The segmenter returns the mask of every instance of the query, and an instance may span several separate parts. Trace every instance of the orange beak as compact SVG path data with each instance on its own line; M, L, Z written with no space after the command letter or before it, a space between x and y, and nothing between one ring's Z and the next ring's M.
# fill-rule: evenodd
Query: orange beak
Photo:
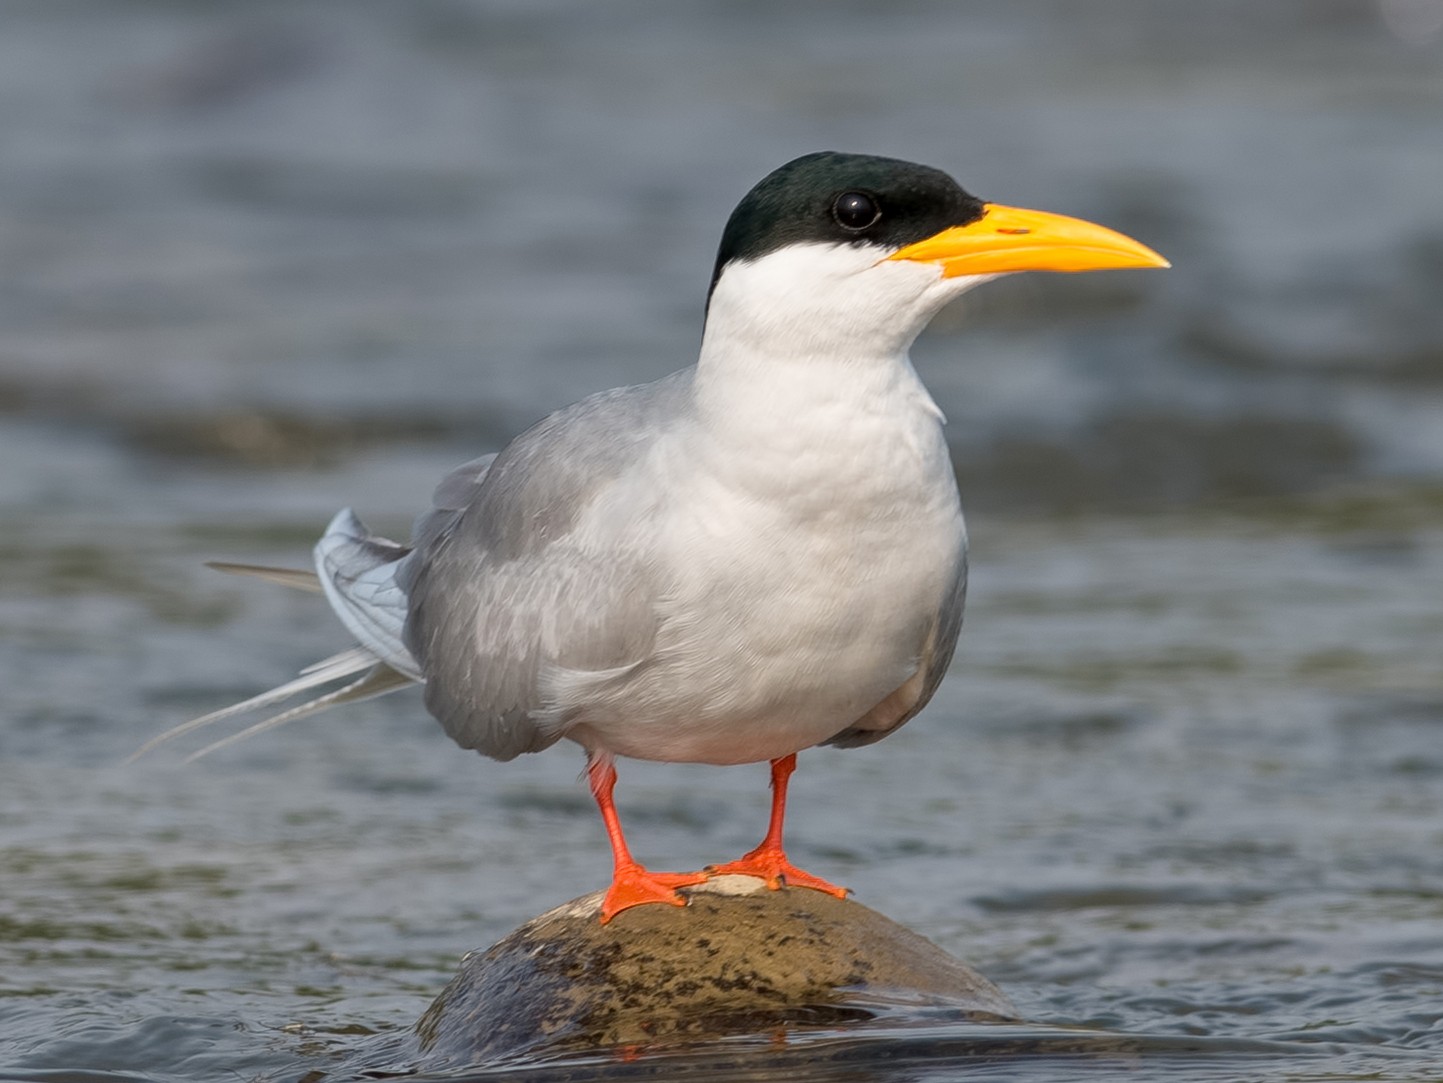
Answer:
M1171 264L1158 253L1123 234L1078 218L988 203L981 218L964 226L952 227L899 250L887 259L937 263L946 277L999 274L1024 271L1076 272L1107 269L1167 267Z

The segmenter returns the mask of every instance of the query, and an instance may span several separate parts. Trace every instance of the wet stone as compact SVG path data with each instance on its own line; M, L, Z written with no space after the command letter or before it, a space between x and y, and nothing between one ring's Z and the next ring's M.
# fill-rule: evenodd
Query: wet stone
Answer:
M415 1026L418 1052L426 1068L478 1066L521 1057L542 1057L638 1046L686 1044L732 1035L764 1033L788 1026L836 1026L905 1017L907 1010L946 1011L953 1019L1015 1020L1016 1011L994 984L932 943L863 905L806 889L771 891L753 877L726 876L683 891L690 899L687 908L651 905L626 910L604 926L599 923L600 893L582 897L528 922L485 951L468 954L456 976Z

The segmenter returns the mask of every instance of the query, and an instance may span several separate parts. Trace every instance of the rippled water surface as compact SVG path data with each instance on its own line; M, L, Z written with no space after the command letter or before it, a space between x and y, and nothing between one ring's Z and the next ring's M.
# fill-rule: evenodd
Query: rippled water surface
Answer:
M336 506L400 534L441 472L586 391L660 375L691 359L716 235L736 198L781 160L821 147L893 153L943 166L985 197L1095 217L1139 236L1174 259L1171 273L1017 279L993 285L942 317L915 350L918 368L948 414L973 532L973 591L955 671L927 712L878 747L804 754L789 820L794 857L997 980L1030 1025L970 1028L918 1018L533 1068L543 1077L861 1078L1436 1079L1443 1075L1443 118L1443 11L1429 2L962 4L190 3L13 3L0 11L0 793L0 1077L36 1080L340 1079L409 1066L388 1057L467 951L606 879L608 855L573 749L499 765L453 748L411 693L302 722L187 767L182 750L121 762L157 730L273 684L348 642L315 598L214 576L205 558L297 564ZM643 859L681 868L732 857L754 844L765 822L765 769L622 764L621 810Z

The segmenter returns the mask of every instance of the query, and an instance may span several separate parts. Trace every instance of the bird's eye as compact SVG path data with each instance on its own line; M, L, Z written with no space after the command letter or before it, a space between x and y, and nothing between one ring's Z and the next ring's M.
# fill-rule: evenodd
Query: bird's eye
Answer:
M837 197L832 206L832 214L836 222L844 228L851 231L861 231L876 223L881 216L881 211L873 197L863 192L847 192Z

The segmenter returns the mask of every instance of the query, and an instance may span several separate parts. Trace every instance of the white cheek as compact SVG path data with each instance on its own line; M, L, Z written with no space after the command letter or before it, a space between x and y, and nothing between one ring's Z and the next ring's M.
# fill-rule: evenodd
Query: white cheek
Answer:
M877 247L828 244L795 245L753 260L728 265L711 297L706 336L727 340L737 347L774 356L829 354L891 358L902 354L936 311L971 283L944 279L937 264L887 260L888 251Z
M726 267L711 298L706 331L772 354L857 353L888 357L904 353L928 321L948 302L997 275L944 277L939 263L889 259L890 251L871 245L799 244Z

